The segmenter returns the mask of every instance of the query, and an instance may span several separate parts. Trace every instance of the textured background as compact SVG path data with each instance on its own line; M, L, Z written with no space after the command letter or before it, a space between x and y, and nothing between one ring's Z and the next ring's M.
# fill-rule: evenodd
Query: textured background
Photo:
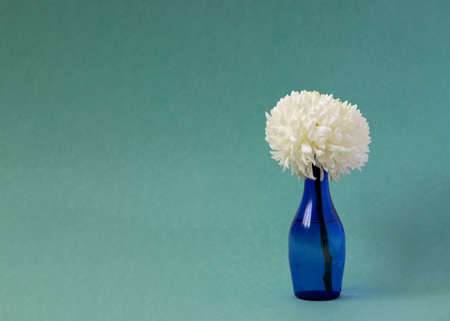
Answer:
M428 320L450 320L450 296L449 209L446 202L449 194L450 6L448 1L46 1L0 0L0 320L16 321L117 320L245 320ZM347 259L342 298L332 302L305 302L293 298L287 259L287 233L302 194L302 181L281 172L281 168L270 158L264 136L265 112L292 89L318 90L357 104L370 123L373 142L367 167L331 185L332 196L347 233Z

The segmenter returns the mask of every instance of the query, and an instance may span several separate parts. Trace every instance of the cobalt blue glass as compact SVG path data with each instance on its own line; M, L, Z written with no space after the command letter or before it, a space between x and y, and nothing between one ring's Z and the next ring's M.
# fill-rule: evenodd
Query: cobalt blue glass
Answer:
M343 226L335 209L329 193L328 175L325 170L320 181L320 169L314 166L313 173L317 180L305 179L303 197L290 229L289 238L289 259L294 292L296 297L307 300L330 300L339 297L341 290L345 258L345 236Z

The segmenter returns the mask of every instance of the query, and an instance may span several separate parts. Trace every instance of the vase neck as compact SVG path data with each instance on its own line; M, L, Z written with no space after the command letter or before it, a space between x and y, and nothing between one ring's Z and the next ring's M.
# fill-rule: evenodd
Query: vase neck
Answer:
M304 196L307 192L307 194L316 194L320 192L322 196L328 196L329 199L329 188L328 175L327 171L323 170L322 171L322 175L319 167L313 166L313 174L315 177L315 179L312 179L306 178L304 184Z
M322 170L322 176L320 168L313 166L313 173L316 179L305 179L303 195L302 201L300 207L304 209L297 214L303 213L305 217L298 217L296 218L306 222L309 221L316 222L322 219L328 221L338 219L330 194L329 189L328 173L324 170ZM319 215L320 212L324 215Z

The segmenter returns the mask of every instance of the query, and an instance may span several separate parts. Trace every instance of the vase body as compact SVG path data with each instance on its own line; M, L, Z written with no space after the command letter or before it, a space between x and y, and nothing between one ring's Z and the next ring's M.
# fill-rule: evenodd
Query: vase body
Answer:
M320 180L320 169L314 166L313 171L317 180L305 179L303 197L290 229L289 236L289 259L294 292L296 297L307 300L329 300L339 297L341 289L345 259L345 236L343 226L335 209L330 196L327 171L323 171L322 180Z

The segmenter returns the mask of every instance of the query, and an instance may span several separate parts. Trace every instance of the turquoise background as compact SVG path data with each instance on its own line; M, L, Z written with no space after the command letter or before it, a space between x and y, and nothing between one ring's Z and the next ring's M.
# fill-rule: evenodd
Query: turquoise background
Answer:
M0 321L124 320L246 320L428 320L450 320L449 191L450 1L46 1L0 0ZM287 258L287 232L302 195L303 181L284 173L271 158L264 137L265 115L285 93L300 89L317 90L356 103L370 123L373 141L367 167L331 185L332 196L347 233L347 258L342 298L331 302L305 302L293 298Z

